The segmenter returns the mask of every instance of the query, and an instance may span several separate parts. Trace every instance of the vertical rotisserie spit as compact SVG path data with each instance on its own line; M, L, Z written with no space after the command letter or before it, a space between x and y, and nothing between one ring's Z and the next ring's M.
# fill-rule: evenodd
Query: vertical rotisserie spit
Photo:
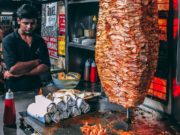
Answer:
M100 0L99 17L98 19L96 40L95 58L97 65L98 71L102 85L110 101L111 102L119 104L126 108L133 107L142 103L147 93L151 80L153 77L156 69L157 63L159 46L158 29L158 19L157 0Z

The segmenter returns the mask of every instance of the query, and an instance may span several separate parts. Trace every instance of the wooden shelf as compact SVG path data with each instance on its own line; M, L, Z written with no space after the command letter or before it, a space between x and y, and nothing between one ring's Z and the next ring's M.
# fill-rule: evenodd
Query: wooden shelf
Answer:
M88 50L94 51L95 50L94 45L89 46L91 45L87 46L89 45L84 45L76 43L70 42L69 45L69 47L74 47L83 49Z

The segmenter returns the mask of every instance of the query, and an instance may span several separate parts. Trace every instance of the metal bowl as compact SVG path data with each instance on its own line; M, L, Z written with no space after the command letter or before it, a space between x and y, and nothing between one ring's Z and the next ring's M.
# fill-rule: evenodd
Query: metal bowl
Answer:
M81 38L74 38L71 40L75 43L81 44L82 40Z
M54 78L53 77L53 81L55 86L56 87L60 89L71 89L75 88L78 84L80 80L81 79L77 80L61 80Z
M83 39L85 39L85 37L81 36L83 37L76 38L72 38L72 42L76 43L81 44Z

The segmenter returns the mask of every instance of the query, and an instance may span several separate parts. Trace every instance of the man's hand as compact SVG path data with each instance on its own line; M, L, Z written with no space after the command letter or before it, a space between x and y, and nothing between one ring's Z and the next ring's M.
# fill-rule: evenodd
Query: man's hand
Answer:
M4 79L8 79L14 77L19 77L23 75L14 75L8 71L5 71L4 74Z

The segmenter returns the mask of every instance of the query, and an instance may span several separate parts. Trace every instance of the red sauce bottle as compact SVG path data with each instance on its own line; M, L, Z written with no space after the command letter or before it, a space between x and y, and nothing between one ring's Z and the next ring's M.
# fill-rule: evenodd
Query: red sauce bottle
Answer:
M97 68L95 62L93 61L91 65L90 74L90 81L91 83L95 83L97 80Z
M6 91L6 94L4 104L4 115L3 119L4 117L3 121L5 126L8 126L15 125L16 121L16 113L14 100L14 96L12 91L10 90L9 89L7 93Z

